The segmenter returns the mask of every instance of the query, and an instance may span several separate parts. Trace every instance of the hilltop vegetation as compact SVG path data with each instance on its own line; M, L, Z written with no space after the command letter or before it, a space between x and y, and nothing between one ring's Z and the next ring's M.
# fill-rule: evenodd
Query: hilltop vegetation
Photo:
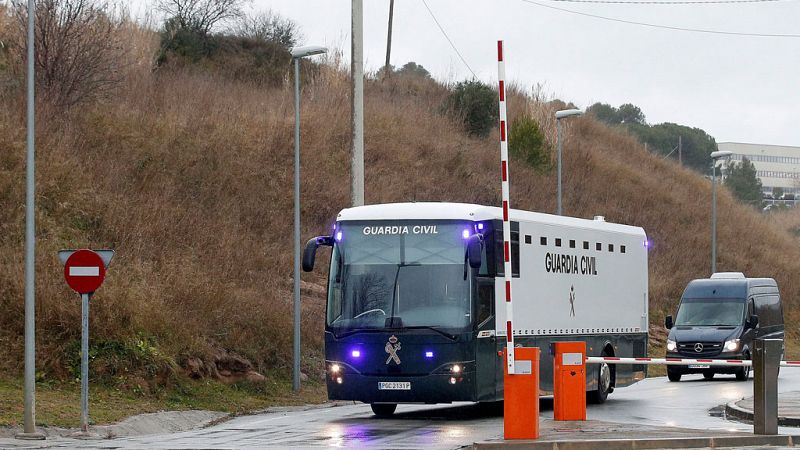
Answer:
M155 70L153 61L162 50L157 33L127 24L116 31L126 46L124 70L112 93L61 110L40 102L37 136L37 315L39 379L72 380L77 369L80 332L79 303L63 282L56 250L70 247L113 248L118 252L106 281L92 302L92 374L95 380L126 389L154 391L172 383L179 374L237 382L232 372L253 370L272 378L287 377L291 366L292 213L293 87L288 71L277 78L229 76L212 58L195 65L168 59ZM653 243L650 258L650 319L658 327L674 309L688 280L709 275L710 182L700 175L646 151L635 138L587 116L564 123L564 210L576 218L603 215L609 220L644 227ZM365 90L366 202L451 201L500 204L498 133L495 127L484 137L466 132L462 119L447 112L452 86L409 72L367 79ZM349 200L349 80L333 59L306 70L302 102L303 236L325 233ZM24 99L16 71L0 68L0 187L0 281L0 346L5 349L4 367L11 375L21 374L23 347L23 264L25 176ZM782 289L788 324L798 318L800 255L794 236L738 202L723 188L719 194L718 270L775 277ZM511 126L523 117L541 132L532 141L538 155L533 160L521 150L511 160L511 200L515 208L554 212L556 178L551 163L555 139L554 106L517 88L508 95ZM325 270L322 266L315 273L303 275L303 369L313 380L321 378ZM797 330L789 326L789 356L797 356Z

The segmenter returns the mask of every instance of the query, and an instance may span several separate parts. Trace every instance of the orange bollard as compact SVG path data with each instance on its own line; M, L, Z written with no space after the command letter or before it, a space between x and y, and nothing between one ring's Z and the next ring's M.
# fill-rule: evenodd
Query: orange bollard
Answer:
M539 368L540 348L515 347L515 375L509 375L506 367L504 371L504 439L537 439L539 435Z
M554 357L554 388L553 397L554 419L558 421L586 421L586 366L585 362L586 348L585 342L556 342L551 344Z

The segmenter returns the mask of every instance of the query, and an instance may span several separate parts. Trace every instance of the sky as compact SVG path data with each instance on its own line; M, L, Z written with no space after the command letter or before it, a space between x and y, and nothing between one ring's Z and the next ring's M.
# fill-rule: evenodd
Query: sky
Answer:
M800 0L751 0L747 3L677 4L592 3L558 0L395 0L391 61L397 67L411 60L427 68L436 79L455 82L474 77L493 83L497 80L496 41L505 40L507 79L529 90L538 86L550 97L571 101L582 109L598 101L616 106L629 102L641 107L649 124L672 122L704 129L718 141L800 146ZM302 45L324 45L340 51L347 62L350 56L350 0L251 0L250 11L271 10L298 23L303 37ZM389 0L364 0L364 36L365 70L377 70L385 60ZM761 37L679 31L605 20L553 9L558 8L616 19L671 27L740 33L795 35L792 37ZM132 0L134 11L146 11L149 0ZM448 36L467 64L462 61L443 33ZM445 33L436 26L433 16L438 20Z

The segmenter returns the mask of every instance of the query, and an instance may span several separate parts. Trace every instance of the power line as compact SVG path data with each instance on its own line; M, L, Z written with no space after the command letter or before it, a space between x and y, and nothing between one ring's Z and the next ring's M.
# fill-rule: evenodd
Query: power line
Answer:
M781 2L786 0L698 0L694 1L678 0L657 0L647 1L635 0L631 1L619 0L546 0L553 2L586 3L598 4L649 5L694 5L698 4L702 5L707 4L729 4L752 3Z
M759 37L788 38L800 38L800 34L775 34L757 33L735 32L716 30L698 29L639 22L609 17L576 11L539 3L531 0L520 0L524 2L546 8L583 16L609 21L655 28L689 32L724 35Z
M456 47L452 40L449 37L446 32L437 19L425 0L422 0L423 5L425 6L434 21L440 30L451 46L463 63L468 69L472 74L474 78L478 78L465 59Z

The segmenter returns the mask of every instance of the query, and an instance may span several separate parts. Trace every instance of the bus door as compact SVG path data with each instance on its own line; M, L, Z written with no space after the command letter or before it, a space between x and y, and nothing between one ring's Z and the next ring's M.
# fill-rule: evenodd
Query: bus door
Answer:
M496 376L497 371L496 366L500 360L497 354L497 347L495 333L494 292L494 278L477 278L476 325L476 354L477 400L482 401L493 401L496 397L496 387L497 383Z

